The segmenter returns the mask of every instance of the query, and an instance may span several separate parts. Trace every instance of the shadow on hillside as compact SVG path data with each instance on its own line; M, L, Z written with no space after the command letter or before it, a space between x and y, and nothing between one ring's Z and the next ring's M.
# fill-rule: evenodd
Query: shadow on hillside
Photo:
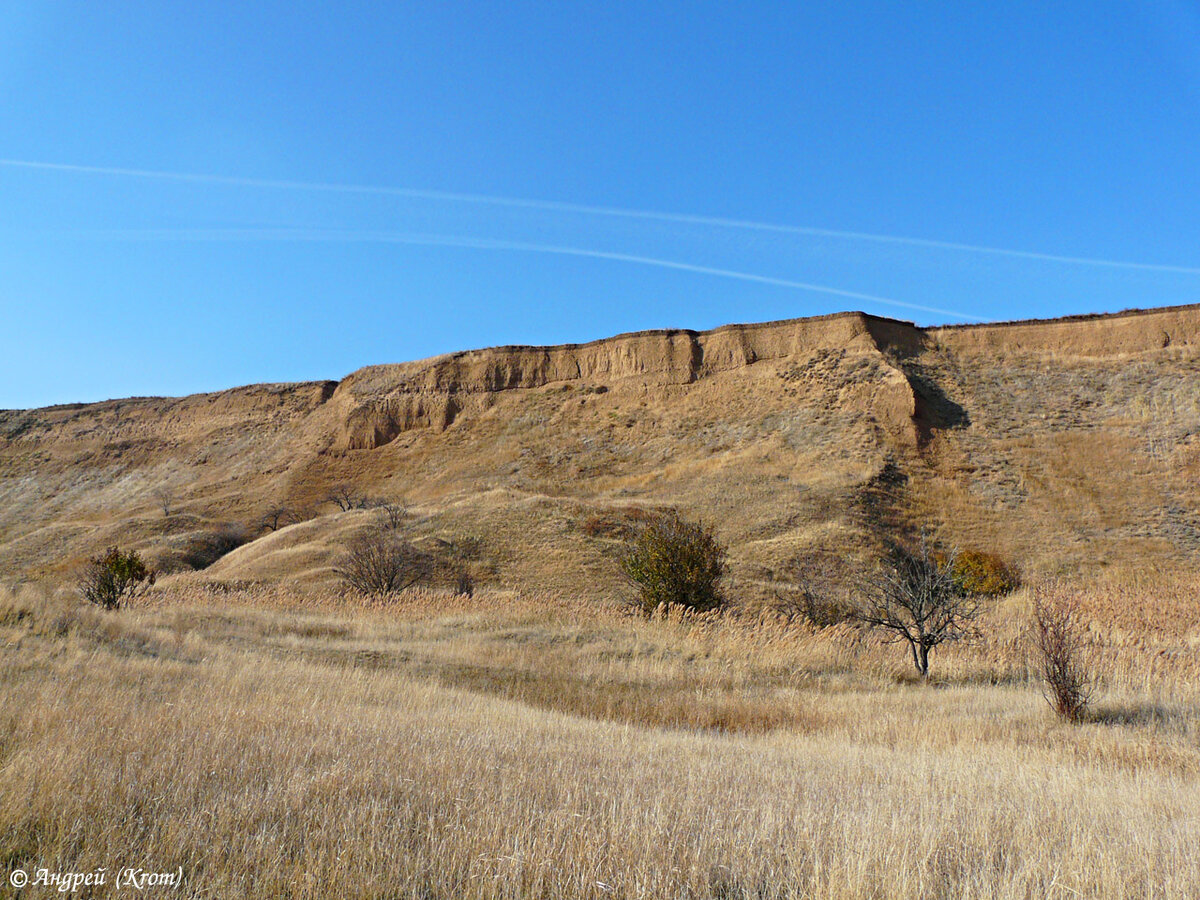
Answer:
M915 419L919 432L920 443L925 445L932 437L934 432L938 430L964 428L971 424L970 416L965 408L950 398L935 380L918 369L909 366L905 371L916 399L916 412Z

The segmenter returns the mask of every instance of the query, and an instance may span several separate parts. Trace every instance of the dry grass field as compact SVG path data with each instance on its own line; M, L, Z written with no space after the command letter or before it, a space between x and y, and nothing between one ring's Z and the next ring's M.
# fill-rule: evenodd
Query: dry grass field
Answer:
M472 598L416 589L387 607L282 586L232 587L169 579L133 607L110 614L82 606L65 592L26 586L0 595L0 851L6 866L75 871L132 866L185 873L182 887L159 890L187 897L603 898L1182 898L1200 896L1200 583L1144 575L1138 583L1109 579L1085 590L1103 686L1085 722L1071 727L1055 720L1026 668L1022 631L1028 597L1023 591L988 607L980 642L938 649L929 685L913 679L905 653L844 626L820 630L764 612L631 618L615 605L486 591Z

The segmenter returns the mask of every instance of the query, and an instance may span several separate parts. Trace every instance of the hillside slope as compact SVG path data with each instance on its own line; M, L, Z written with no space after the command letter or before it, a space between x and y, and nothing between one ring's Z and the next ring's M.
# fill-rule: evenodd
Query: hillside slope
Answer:
M494 348L359 370L339 382L255 386L179 399L145 398L0 413L0 577L36 577L64 572L94 551L116 541L138 545L165 568L186 568L187 549L224 522L247 527L256 539L205 569L205 578L327 581L344 536L379 515L378 511L339 512L324 499L340 483L372 497L408 500L408 534L431 547L472 546L477 577L501 583L602 594L614 589L616 539L641 510L673 505L713 522L731 547L736 591L747 599L768 596L806 564L833 571L897 529L931 528L945 541L999 551L1031 572L1073 571L1098 566L1192 565L1200 549L1200 305L1075 319L928 329L858 313L697 331L643 332L578 345ZM257 523L275 506L285 506L306 520L268 534Z

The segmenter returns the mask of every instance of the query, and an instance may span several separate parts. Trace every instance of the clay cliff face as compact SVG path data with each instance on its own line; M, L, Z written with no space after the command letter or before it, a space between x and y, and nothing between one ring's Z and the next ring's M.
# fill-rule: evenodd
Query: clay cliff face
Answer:
M552 383L611 383L635 379L648 385L686 385L716 374L744 369L752 364L802 356L827 349L882 353L886 350L919 347L924 337L914 326L852 314L751 325L729 325L709 332L661 331L630 334L584 344L549 347L504 347L459 353L407 364L367 367L347 377L334 392L331 404L336 422L331 451L373 449L414 428L446 429L462 414L477 415L491 408L499 391L538 389ZM882 412L902 431L912 413L912 397L899 371L880 400Z
M612 576L610 520L636 508L676 506L718 522L746 594L768 592L802 558L845 558L893 531L929 526L947 541L997 550L1040 572L1136 558L1166 565L1188 564L1200 548L1196 485L1200 467L1200 306L1095 317L932 329L856 313L694 332L642 332L578 345L494 348L359 370L339 382L257 386L178 399L144 398L0 414L0 577L58 574L110 542L132 544L178 569L187 547L218 526L238 525L254 540L205 571L210 577L328 579L345 528L362 526L366 513L336 513L325 500L332 485L347 483L374 497L408 499L413 538L432 542L467 533L489 543L487 576L506 583L588 591ZM264 510L282 505L304 522L265 536L259 524Z

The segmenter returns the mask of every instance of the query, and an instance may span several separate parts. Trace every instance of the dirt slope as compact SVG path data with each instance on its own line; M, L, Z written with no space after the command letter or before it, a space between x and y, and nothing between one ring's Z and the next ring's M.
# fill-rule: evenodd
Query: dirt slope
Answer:
M673 505L712 520L731 547L738 594L749 599L766 597L791 579L796 560L818 559L826 569L871 552L886 532L927 526L949 542L997 550L1035 573L1103 566L1190 566L1200 550L1200 306L1093 317L930 330L858 313L695 331L643 332L578 345L494 348L359 370L340 382L259 386L178 399L148 398L0 413L0 578L63 573L90 552L116 541L138 545L168 569L198 564L189 552L227 522L259 537L203 571L213 579L326 581L345 535L380 516L378 511L339 512L323 500L342 482L371 497L408 499L408 534L434 549L471 547L470 565L482 579L600 595L613 590L617 538L642 509ZM258 524L265 511L282 504L306 521L267 534Z

